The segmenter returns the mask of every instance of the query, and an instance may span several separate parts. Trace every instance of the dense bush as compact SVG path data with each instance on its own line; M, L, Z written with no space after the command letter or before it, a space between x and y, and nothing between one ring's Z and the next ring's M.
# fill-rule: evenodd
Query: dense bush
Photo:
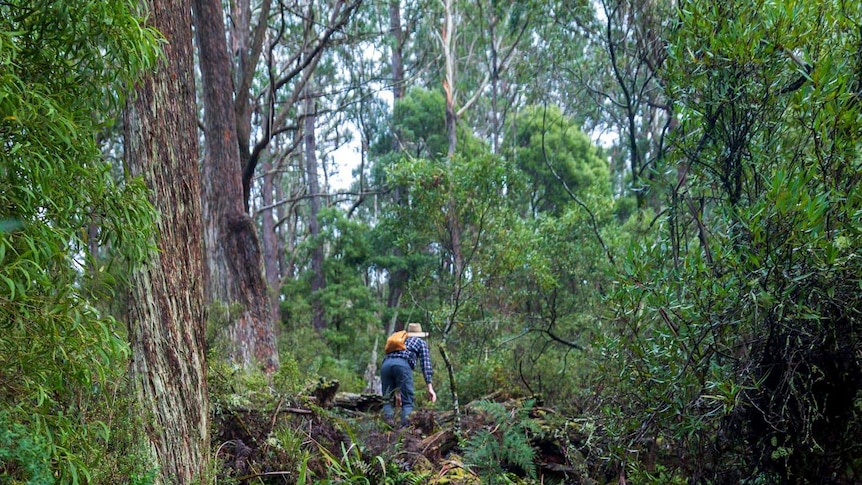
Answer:
M693 1L680 10L667 73L668 87L678 105L680 124L671 158L680 168L667 182L652 187L667 194L667 206L650 237L639 241L625 261L612 302L615 314L606 334L605 349L609 358L605 375L614 378L605 406L612 435L621 439L616 455L641 477L685 478L701 483L854 483L862 476L862 462L854 451L862 436L862 379L859 284L862 205L858 175L859 91L862 81L858 52L862 39L846 10L831 3L799 6L791 19L779 4L760 9L739 1L715 9L712 2ZM800 52L811 64L789 55Z

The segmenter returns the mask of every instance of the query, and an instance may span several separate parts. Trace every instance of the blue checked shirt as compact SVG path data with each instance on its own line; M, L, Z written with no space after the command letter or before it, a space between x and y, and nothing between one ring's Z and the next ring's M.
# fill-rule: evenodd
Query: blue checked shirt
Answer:
M386 358L392 358L394 357L401 358L407 361L411 369L415 369L416 359L418 358L422 365L421 370L426 383L429 384L432 382L432 375L433 371L430 358L430 350L427 343L423 339L415 337L407 337L405 342L406 350L393 352L386 355Z

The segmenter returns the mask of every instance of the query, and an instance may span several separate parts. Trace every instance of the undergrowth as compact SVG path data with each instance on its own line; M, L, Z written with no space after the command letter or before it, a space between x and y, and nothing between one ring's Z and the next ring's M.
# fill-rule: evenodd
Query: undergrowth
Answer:
M466 440L465 448L465 461L473 468L480 471L488 477L489 483L508 483L506 476L510 472L516 470L533 479L538 475L535 462L536 452L531 443L531 438L540 437L543 431L536 421L529 416L534 404L534 400L528 400L518 409L508 410L500 403L488 401L480 401L477 405L477 409L487 414L490 420L486 427L479 430Z

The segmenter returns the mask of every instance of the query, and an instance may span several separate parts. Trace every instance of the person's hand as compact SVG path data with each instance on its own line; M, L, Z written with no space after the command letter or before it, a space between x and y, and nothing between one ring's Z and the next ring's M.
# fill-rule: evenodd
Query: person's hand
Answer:
M430 400L432 403L436 402L437 398L436 392L435 392L432 384L428 382L427 387L427 389L430 396Z

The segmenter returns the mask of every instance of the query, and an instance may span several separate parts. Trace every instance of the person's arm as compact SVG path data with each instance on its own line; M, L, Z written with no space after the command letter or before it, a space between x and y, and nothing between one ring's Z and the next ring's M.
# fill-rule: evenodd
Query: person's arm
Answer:
M430 355L430 350L426 342L422 341L420 348L421 348L419 358L422 368L423 376L426 382L427 388L431 402L436 402L437 397L432 382L433 369L431 364Z

